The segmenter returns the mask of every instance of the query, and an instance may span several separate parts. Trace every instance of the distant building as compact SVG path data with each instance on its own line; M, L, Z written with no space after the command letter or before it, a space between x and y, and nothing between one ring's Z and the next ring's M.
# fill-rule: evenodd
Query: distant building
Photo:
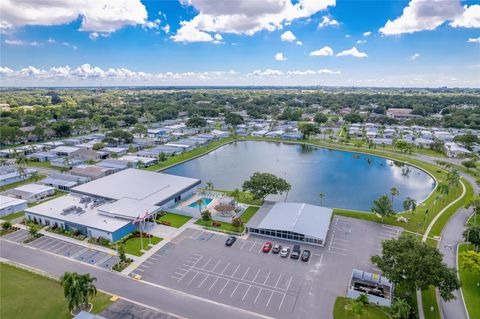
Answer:
M16 213L22 211L26 209L28 205L26 200L11 197L7 196L0 195L0 218L7 215Z
M413 109L401 108L390 108L385 112L386 116L392 118L402 120L416 118L421 117L421 116L413 114L412 113Z
M29 203L33 203L39 201L55 194L55 190L53 187L39 184L28 184L9 190L8 193L9 195L21 199L25 200Z
M70 191L70 189L81 184L88 182L90 179L88 178L74 175L58 173L59 174L53 174L42 180L38 182L41 184L51 186L63 191Z
M90 180L94 180L111 174L115 172L116 170L112 168L104 167L96 165L79 165L71 170L70 173L74 175L89 178Z
M16 166L10 165L12 166L9 165L5 166L0 166L0 186L8 185L17 182L25 180L31 177L34 172L38 172L37 171L36 169L25 168L24 174L20 174L20 173Z

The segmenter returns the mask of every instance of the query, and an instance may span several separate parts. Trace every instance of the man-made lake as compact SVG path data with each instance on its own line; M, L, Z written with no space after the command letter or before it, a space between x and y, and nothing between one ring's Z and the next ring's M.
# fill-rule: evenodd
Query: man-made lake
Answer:
M314 204L320 204L319 192L326 194L323 200L323 206L331 207L370 211L372 206L373 200L384 194L390 195L390 189L395 186L401 194L394 199L395 211L403 211L402 204L406 197L412 197L419 203L426 198L435 186L433 178L421 170L410 166L399 167L390 160L374 156L305 146L271 142L257 141L240 141L222 147L210 153L203 156L168 169L166 173L201 179L204 186L206 182L212 182L215 189L232 190L236 188L241 190L243 182L248 179L255 172L268 172L287 180L292 186L287 198L288 201L303 202Z

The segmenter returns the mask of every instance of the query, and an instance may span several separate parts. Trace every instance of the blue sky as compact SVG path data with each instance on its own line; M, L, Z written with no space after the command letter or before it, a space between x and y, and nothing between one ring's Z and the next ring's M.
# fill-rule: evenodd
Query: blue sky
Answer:
M4 0L1 5L0 29L2 33L0 81L5 85L280 85L406 86L441 86L480 87L480 1L439 0L379 1L347 0L172 0L160 1L120 0L112 1L104 0L66 1L55 4L40 5L33 0Z

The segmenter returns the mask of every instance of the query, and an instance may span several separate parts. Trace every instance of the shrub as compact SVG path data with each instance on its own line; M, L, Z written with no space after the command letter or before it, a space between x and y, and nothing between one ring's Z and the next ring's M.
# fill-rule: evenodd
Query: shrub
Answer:
M12 226L12 225L9 221L5 221L2 225L2 229L5 230L7 230L11 228Z

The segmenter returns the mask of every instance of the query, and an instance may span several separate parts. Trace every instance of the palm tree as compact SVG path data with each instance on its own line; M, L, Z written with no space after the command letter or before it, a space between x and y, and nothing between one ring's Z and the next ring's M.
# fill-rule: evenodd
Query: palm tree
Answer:
M97 290L93 283L93 282L97 281L95 277L91 277L90 274L85 274L81 275L75 272L65 272L63 276L60 279L60 283L64 290L64 295L67 300L68 308L71 312L78 309L83 306L87 306L91 298L92 298L97 294Z
M323 206L323 200L325 196L325 193L321 192L319 193L320 201L320 206Z
M460 184L460 176L458 172L458 170L454 169L448 172L446 180L448 185L451 187L458 187Z
M240 197L240 191L237 187L231 194L235 200L235 203L237 209L238 202Z
M371 210L374 213L380 215L382 219L382 224L384 221L384 217L386 217L394 214L393 206L391 201L388 197L387 195L383 195L378 198L378 199L374 200L374 205Z
M39 175L38 171L35 171L31 173L31 177L32 177L35 183L39 180Z
M26 174L26 169L24 165L18 165L17 168L17 172L20 178L25 177L26 177L27 173Z
M200 198L194 203L196 203L199 209L200 216L202 213L202 208L203 202L202 198Z
M394 187L393 186L390 190L391 198L392 207L394 202L394 197L397 196L401 195L400 194L398 189Z
M410 197L407 197L403 203L403 207L405 210L406 211L410 210L412 214L415 210L417 206L416 200Z
M206 189L212 191L213 191L214 187L213 182L210 181L206 183Z
M408 319L411 313L411 307L406 300L398 298L395 298L392 304L391 309L395 318L398 319Z

